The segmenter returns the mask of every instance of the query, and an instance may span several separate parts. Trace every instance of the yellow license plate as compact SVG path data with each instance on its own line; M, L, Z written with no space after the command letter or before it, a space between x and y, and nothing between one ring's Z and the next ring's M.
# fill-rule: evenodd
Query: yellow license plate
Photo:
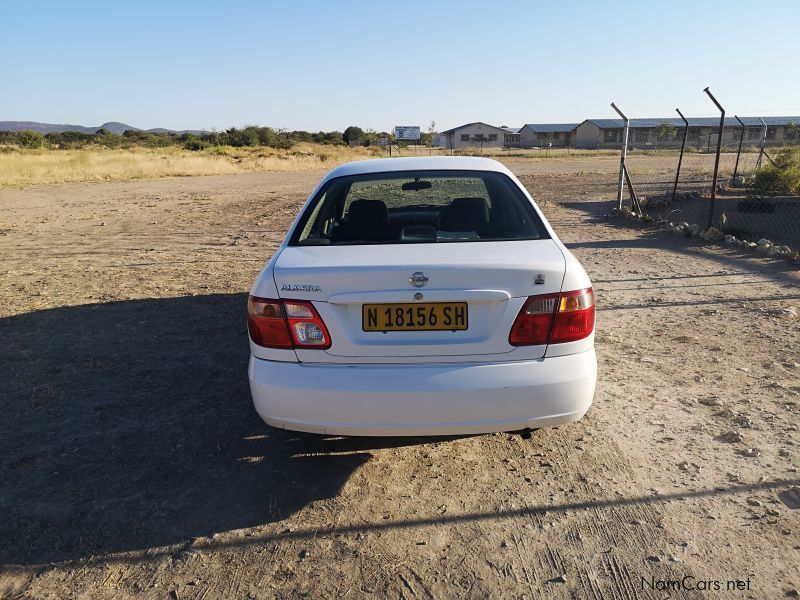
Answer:
M364 304L362 308L362 330L367 331L424 331L447 330L466 330L468 326L468 310L467 303L459 302L457 303L414 303L392 304Z

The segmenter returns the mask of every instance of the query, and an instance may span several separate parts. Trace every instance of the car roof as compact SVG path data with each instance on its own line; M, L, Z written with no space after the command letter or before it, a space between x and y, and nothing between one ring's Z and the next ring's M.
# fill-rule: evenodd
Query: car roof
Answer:
M403 171L436 170L490 171L510 174L507 168L499 162L488 158L476 157L432 156L428 157L406 157L388 158L357 161L344 164L330 171L324 178L323 182L333 178L356 175Z

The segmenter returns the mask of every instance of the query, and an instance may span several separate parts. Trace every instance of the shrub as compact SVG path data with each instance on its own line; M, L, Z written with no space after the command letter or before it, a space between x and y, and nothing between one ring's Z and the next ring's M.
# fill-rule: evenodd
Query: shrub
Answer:
M38 132L29 130L25 130L17 133L17 142L21 147L30 148L41 148L47 146L47 141L44 135Z
M662 142L675 139L678 133L678 128L668 122L661 122L656 130L656 137L658 141Z
M94 143L110 148L117 148L122 145L124 139L122 135L115 134L111 131L104 129L98 129L94 136Z
M779 151L773 163L762 168L753 178L752 187L755 195L761 197L773 194L800 194L800 148L787 148Z
M235 127L229 128L226 132L228 144L235 147L252 146L258 145L259 141L257 127L249 126L242 129L238 129Z
M83 148L93 140L94 136L91 134L81 132L69 131L63 132L52 132L45 135L45 137L51 146L54 146L60 149L76 149Z
M185 136L184 148L191 151L199 151L209 147L211 145L207 142L202 140L191 134Z
M325 132L320 131L312 135L314 142L322 144L337 145L345 145L344 134L337 131Z

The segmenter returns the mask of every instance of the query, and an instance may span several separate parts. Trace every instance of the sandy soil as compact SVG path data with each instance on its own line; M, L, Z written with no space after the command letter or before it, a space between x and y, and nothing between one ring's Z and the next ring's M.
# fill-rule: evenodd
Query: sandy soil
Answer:
M597 346L601 370L595 404L583 422L522 436L517 433L437 439L353 439L295 434L268 429L252 410L246 378L245 298L252 280L279 241L320 174L255 174L112 184L78 184L0 191L0 534L0 598L53 598L490 597L616 598L707 597L706 591L661 591L669 579L691 584L742 582L734 597L775 598L795 593L800 584L800 435L798 431L800 392L799 272L789 263L749 255L605 218L618 162L610 156L595 164L509 161L593 278L599 304Z

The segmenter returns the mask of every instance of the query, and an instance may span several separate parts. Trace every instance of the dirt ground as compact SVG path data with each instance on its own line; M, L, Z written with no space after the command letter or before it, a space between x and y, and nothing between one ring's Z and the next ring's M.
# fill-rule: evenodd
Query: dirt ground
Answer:
M272 430L260 421L251 405L246 376L245 300L250 283L277 245L320 173L251 174L108 184L73 184L0 192L0 598L247 598L302 597L478 598L797 597L800 580L800 317L800 272L790 263L711 245L606 218L618 161L606 156L591 160L509 161L593 279L598 301L597 346L600 369L595 403L586 418L576 424L534 432L431 439L369 439L314 436Z

